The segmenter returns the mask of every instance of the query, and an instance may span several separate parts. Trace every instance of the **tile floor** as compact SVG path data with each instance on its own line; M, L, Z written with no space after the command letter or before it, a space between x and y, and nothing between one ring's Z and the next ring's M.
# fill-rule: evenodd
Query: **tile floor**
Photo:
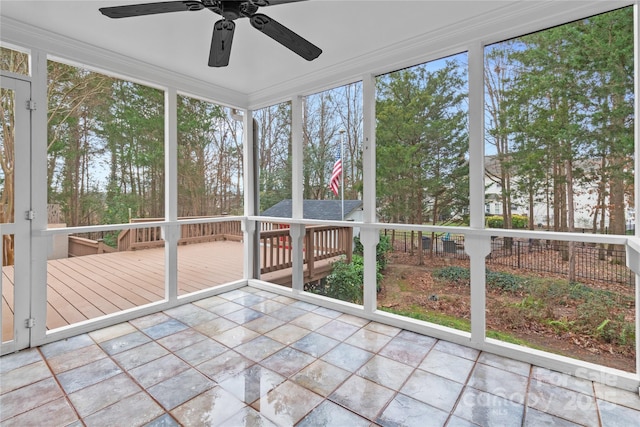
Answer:
M0 426L206 426L234 427L239 426L456 426L640 426L640 397L636 394L602 385L320 307L268 292L247 287L101 330L2 357L0 361Z

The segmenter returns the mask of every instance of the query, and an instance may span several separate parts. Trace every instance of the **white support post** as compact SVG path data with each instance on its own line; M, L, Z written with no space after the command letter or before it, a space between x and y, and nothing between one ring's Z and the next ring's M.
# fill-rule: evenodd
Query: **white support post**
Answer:
M635 237L640 239L640 230L638 226L640 221L640 183L637 177L640 170L640 44L639 40L640 36L640 5L636 4L633 6L634 22L634 90L635 96L634 100L635 122L634 134L635 162L634 167L636 179L634 184L635 196ZM636 270L635 303L635 330L640 332L640 273ZM636 368L635 372L640 380L640 348L640 334L636 332L636 341L635 345L636 351Z
M256 213L255 198L255 192L260 190L255 187L254 166L255 161L253 148L254 142L253 116L251 110L243 110L243 177L244 199L244 216L251 216ZM256 222L251 220L244 220L242 226L244 246L243 261L243 279L246 280L257 277L255 269L254 257L260 257L259 251L256 251L256 243L254 237L256 230Z
M39 345L46 337L47 292L47 249L50 245L52 237L42 236L39 232L46 230L48 226L47 201L47 147L48 87L47 56L45 52L37 50L31 50L32 83L31 88L32 99L36 104L36 108L31 114L31 205L36 214L31 230L31 302L32 316L36 321L31 333L32 345Z
M300 95L292 99L291 106L291 129L292 151L292 219L303 219L303 196L304 190L303 183L304 183L303 174L303 99Z
M303 183L303 100L301 96L297 96L292 99L291 106L291 111L292 165L292 219L303 219L303 194L304 190ZM304 265L303 239L305 234L305 229L304 225L299 225L291 224L290 230L290 234L292 241L293 260L292 277L292 289L296 292L302 291L304 286L304 275L303 271Z
M376 119L375 102L376 104L376 77L373 75L367 75L363 77L363 131L364 137L362 149L363 167L363 180L364 184L363 193L363 222L368 223L373 223L377 221L376 212Z
M471 287L470 291L471 309L471 343L474 348L482 348L485 339L486 323L485 306L486 308L486 283L485 264L486 256L491 252L491 244L490 237L471 235L465 236L465 252L470 256L470 267Z
M469 82L469 175L470 228L484 228L484 201L485 196L484 179L484 66L484 46L479 42L472 45L468 52Z
M478 229L484 228L484 121L484 46L480 41L471 46L468 53L469 77L469 179L470 217L470 227ZM490 252L490 238L471 236L465 236L465 250L470 255L471 299L471 342L477 349L484 343L486 328L486 289L485 258Z
M364 75L363 80L363 128L364 138L362 150L363 168L363 223L373 223L377 222L376 211L376 116L375 106L376 100L376 75ZM365 272L364 270L363 303L365 312L370 313L375 312L377 305L376 247L379 241L379 230L375 229L363 228L361 232L361 241L363 245Z
M165 298L172 302L177 301L178 287L178 277L177 244L180 237L180 229L177 220L178 181L177 160L178 147L177 136L177 92L175 88L168 88L165 92L165 204L165 220L170 223L162 226L163 237L165 241Z

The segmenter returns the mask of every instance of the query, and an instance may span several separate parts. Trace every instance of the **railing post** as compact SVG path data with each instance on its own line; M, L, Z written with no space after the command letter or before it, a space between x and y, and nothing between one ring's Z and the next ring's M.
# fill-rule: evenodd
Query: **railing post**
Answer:
M342 244L345 246L347 263L351 263L352 259L353 251L353 228L349 227L345 230L346 232L342 235L346 235L345 238L346 241Z
M132 250L132 249L134 246L136 239L138 231L137 227L133 229L129 229L129 241L128 250Z
M376 310L377 300L377 285L376 262L376 248L379 241L379 230L375 229L363 229L361 232L361 242L363 246L364 257L363 292L363 307L366 312L372 312Z
M313 277L314 272L315 250L315 233L313 229L307 229L305 233L305 240L306 250L305 254L307 266L307 277Z
M471 235L465 236L465 252L469 255L470 259L471 289L470 295L472 303L471 306L471 341L476 348L481 347L484 342L486 330L486 282L485 263L486 257L491 251L491 242L490 237Z
M291 244L293 253L292 260L292 290L302 291L304 287L304 274L303 270L304 266L303 239L305 236L305 228L304 224L291 224L289 230L291 238Z

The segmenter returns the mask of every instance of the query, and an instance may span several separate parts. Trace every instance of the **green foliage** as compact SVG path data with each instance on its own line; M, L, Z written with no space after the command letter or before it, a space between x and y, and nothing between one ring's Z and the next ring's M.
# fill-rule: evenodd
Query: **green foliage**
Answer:
M385 307L384 311L411 318L420 320L463 331L470 332L470 320L447 315L436 311L430 311L418 306L413 306L408 310L396 310Z
M361 304L363 296L364 270L364 259L361 255L353 254L351 263L347 263L345 258L339 260L334 263L331 274L329 275L319 283L307 286L308 291L340 300L357 304ZM383 278L379 268L377 268L376 275L378 285Z
M574 332L588 335L598 340L623 346L633 346L635 341L635 325L624 318L624 314L615 314L615 308L620 305L627 306L633 303L633 298L622 296L608 290L602 290L579 283L553 279L539 279L502 272L496 272L486 269L486 285L488 289L494 289L510 293L525 294L520 302L503 305L504 315L512 317L515 322L529 321L542 323L550 327L557 333ZM459 285L468 286L470 282L469 268L451 266L433 270L432 274L434 278ZM554 307L568 305L570 301L578 301L575 318L556 318Z
M504 224L502 216L500 216L494 215L496 216L491 216L486 218L486 223L487 227L492 228L503 228L503 224Z
M516 292L524 289L527 285L527 279L523 277L503 272L495 272L486 269L486 283L487 287L510 292ZM458 285L470 285L470 272L468 268L453 266L449 266L434 270L433 277L446 281L452 282Z
M333 268L331 273L320 286L314 286L309 288L310 291L341 300L354 303L361 304L363 296L364 270L363 245L361 243L359 237L354 237L355 247L351 263L347 263L344 258L334 263ZM380 291L380 284L383 278L382 271L387 266L387 256L391 249L391 245L389 237L385 236L380 236L380 240L376 249L376 276L377 290Z
M318 293L337 299L358 304L362 303L363 294L364 272L364 260L362 256L353 254L351 263L347 263L344 259L334 263L332 273L326 279L326 285Z
M386 268L388 261L388 255L392 249L390 236L380 235L378 243L376 247L376 260L378 264L378 270L383 270ZM354 239L354 254L362 256L364 255L363 250L363 246L358 235Z
M511 220L513 229L526 229L528 226L528 217L525 215L512 215ZM486 218L487 227L492 228L504 228L504 221L502 216L495 215Z
M538 299L531 295L528 295L523 298L521 302L515 304L515 307L531 312L536 313L542 313L542 310L546 308L546 303L542 300Z
M440 325L463 331L470 332L471 328L469 320L455 317L434 311L429 311L419 306L413 306L406 310L396 310L389 308L384 308L383 310L394 314ZM541 348L526 341L509 334L497 331L487 330L487 337L499 340L505 342L525 346L532 348Z
M468 268L461 267L455 266L450 266L434 270L433 277L443 280L452 282L458 285L470 285L470 272Z
M486 272L486 284L488 287L498 289L509 292L517 292L527 287L527 279L521 276L503 272L495 272L487 269Z
M546 323L549 326L553 328L556 333L563 333L569 331L573 328L575 323L574 321L570 321L565 318L566 319L554 320L547 320Z
M623 314L613 314L612 309L615 304L611 301L602 300L597 298L590 298L578 307L578 318L575 323L577 330L595 337L605 342L625 346L633 346L635 342L635 325L631 322L626 321Z
M451 58L438 63L422 64L378 77L378 97L376 105L377 185L381 215L392 221L419 224L436 221L445 216L449 217L463 211L468 205L468 163L464 160L468 149L468 139L466 131L466 83L465 68L460 65L464 58Z

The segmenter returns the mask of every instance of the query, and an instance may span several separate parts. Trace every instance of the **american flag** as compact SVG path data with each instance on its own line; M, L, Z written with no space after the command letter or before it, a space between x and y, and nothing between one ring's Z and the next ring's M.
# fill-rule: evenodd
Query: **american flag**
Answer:
M336 156L336 160L334 164L330 180L329 188L331 189L335 196L338 196L339 185L340 183L340 178L342 171L342 161L339 154Z

